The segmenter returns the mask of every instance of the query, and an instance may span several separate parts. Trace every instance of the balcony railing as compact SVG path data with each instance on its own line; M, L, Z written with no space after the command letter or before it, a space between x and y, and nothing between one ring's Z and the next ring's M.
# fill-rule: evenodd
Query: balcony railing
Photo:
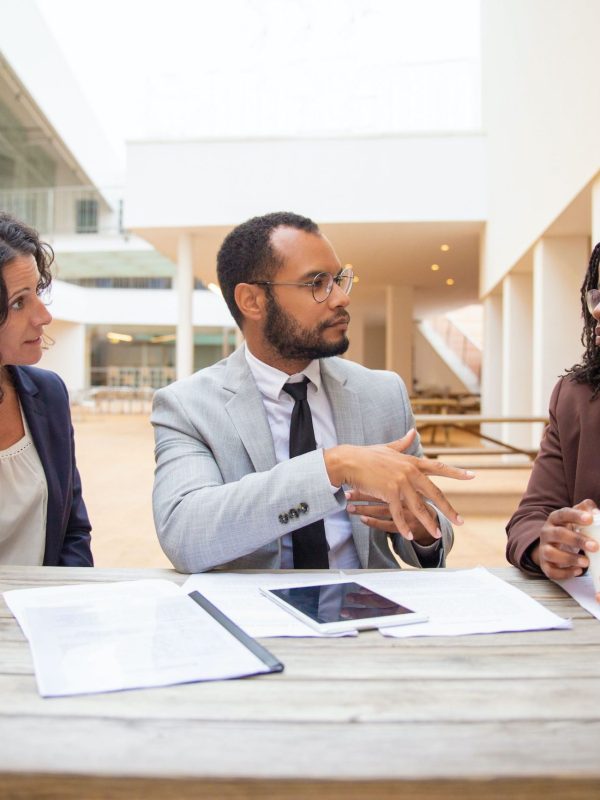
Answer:
M110 366L108 367L91 367L91 383L92 387L130 388L134 389L143 388L157 389L167 385L176 379L176 371L174 367L154 366L134 366L120 367Z
M40 188L0 190L0 209L10 213L34 227L43 235L47 236L81 234L117 234L123 232L122 223L123 208L120 189L100 190L90 186Z

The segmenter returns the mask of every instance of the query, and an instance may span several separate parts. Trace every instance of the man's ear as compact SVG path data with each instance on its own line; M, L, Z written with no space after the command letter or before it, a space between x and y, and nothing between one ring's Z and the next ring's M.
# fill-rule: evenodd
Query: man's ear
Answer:
M253 284L243 283L239 283L235 286L234 293L234 299L244 318L254 321L259 321L263 319L265 304L265 296L263 291L257 286Z

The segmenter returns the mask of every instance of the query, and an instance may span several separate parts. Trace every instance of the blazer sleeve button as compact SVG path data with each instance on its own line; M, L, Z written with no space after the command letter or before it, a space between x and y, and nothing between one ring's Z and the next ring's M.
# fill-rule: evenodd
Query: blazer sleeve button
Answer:
M297 509L293 508L291 508L288 513L290 518L292 519L296 519L299 517L299 513Z
M281 513L278 518L280 523L283 524L287 524L289 520L288 514L284 513Z
M300 512L304 514L308 512L309 508L308 504L304 502L303 502L299 504L298 509Z

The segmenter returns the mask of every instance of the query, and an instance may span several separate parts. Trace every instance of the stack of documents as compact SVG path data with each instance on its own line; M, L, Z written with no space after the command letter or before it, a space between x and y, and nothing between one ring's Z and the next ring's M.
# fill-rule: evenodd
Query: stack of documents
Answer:
M10 591L3 595L30 643L39 692L43 696L69 695L239 677L282 670L283 666L260 645L240 630L202 598L191 599L169 580L142 580L107 584L92 584Z
M428 622L380 629L382 634L404 638L418 636L448 636L572 627L570 621L559 617L525 594L481 567L467 570L390 570L347 574L339 572L324 579L321 574L296 572L284 575L267 574L204 573L191 576L183 586L185 591L198 590L249 634L260 637L293 636L322 636L262 595L258 587L277 588L281 587L343 582L350 578L397 603L428 615Z

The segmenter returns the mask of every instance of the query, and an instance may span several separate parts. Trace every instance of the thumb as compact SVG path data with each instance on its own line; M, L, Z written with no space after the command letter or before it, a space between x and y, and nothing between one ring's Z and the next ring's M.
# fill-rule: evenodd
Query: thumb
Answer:
M416 434L416 429L413 427L401 438L392 442L388 443L387 446L394 450L398 452L403 452L409 448L412 444L415 438Z

